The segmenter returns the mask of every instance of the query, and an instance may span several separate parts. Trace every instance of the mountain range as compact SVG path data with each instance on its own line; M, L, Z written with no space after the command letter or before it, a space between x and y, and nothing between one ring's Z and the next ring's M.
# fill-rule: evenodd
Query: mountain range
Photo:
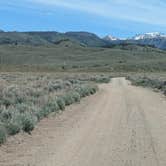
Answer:
M166 35L158 32L139 34L133 37L125 39L119 39L121 38L114 37L111 35L107 35L106 37L102 38L100 37L95 34L87 32L71 32L61 33L53 31L35 32L5 32L2 30L0 30L0 45L6 44L23 45L41 45L58 44L64 41L65 40L69 40L73 42L74 43L78 43L83 46L96 47L110 47L119 44L131 44L146 45L155 47L166 50Z
M104 40L111 44L133 44L146 45L155 47L166 50L166 35L162 33L157 32L153 32L151 33L139 34L134 36L134 37L129 38L125 39L121 39L119 38L113 37L110 35L108 35L102 39Z

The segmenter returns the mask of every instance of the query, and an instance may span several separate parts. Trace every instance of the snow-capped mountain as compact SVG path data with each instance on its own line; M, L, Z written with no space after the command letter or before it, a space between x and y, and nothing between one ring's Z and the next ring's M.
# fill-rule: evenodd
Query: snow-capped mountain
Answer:
M124 40L138 40L149 39L162 38L166 38L166 34L165 34L158 32L150 32L152 33L139 34L133 37L126 39L122 39L115 37L111 36L113 35L107 35L106 37L102 38L107 41L111 41Z
M133 37L132 39L135 40L139 40L148 39L161 38L166 38L166 35L158 32L152 32L150 33L140 34Z
M149 45L154 46L161 49L165 49L166 51L166 34L165 34L158 32L150 32L152 33L139 34L135 36L130 38L124 39L113 37L110 35L109 35L102 39L104 40L110 44L123 44L127 43L134 44Z
M121 40L118 38L114 37L110 35L108 35L103 38L103 39L107 41L112 41Z

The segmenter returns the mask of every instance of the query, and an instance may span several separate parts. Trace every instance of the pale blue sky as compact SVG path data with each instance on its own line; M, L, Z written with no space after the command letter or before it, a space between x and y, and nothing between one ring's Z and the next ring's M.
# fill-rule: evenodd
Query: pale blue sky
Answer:
M97 0L9 0L11 1L4 0L0 0L0 29L3 29L7 31L31 31L40 30L44 31L46 30L51 31L51 30L63 32L68 31L86 31L93 32L101 36L108 34L120 37L129 37L138 33L151 32L159 31L160 32L166 33L166 18L165 20L166 12L166 0L103 0L105 1Z

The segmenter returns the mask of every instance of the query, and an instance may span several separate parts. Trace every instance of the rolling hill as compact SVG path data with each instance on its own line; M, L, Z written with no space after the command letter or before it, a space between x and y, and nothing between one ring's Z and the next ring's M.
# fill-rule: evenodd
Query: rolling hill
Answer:
M6 32L0 31L0 44L11 44L18 45L16 44L27 45L35 45L33 46L40 45L46 45L53 44L61 40L68 39L72 41L74 41L86 46L95 47L105 46L107 42L106 42L100 38L96 35L92 33L84 32L70 32L64 33L54 32Z
M0 45L0 55L1 71L16 71L14 70L23 71L31 71L35 70L40 71L47 71L45 70L54 71L110 71L108 72L115 71L166 71L166 51L160 50L159 49L146 46L141 46L129 44L116 45L110 48L92 47L87 47L76 42L69 40L62 40L53 45L42 45L37 46L29 45Z
M134 37L128 39L124 39L122 40L118 38L109 35L103 38L101 38L95 34L87 32L71 32L61 33L53 31L43 32L45 31L33 32L5 32L1 30L0 31L0 45L6 44L21 45L31 45L35 46L44 45L49 45L54 44L62 40L70 40L74 42L78 42L81 46L82 45L90 47L109 47L115 44L130 44L145 45L149 45L162 49L166 49L166 35L155 32L156 33L148 33L134 36Z

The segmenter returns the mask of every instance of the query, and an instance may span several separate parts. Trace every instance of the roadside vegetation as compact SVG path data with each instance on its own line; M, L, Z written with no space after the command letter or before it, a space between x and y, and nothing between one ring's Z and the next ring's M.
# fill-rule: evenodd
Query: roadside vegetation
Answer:
M65 107L71 105L71 104L80 102L81 98L92 95L96 93L98 89L96 83L106 83L110 81L110 76L99 75L93 76L89 75L65 76L63 77L52 74L44 74L34 75L32 74L24 75L24 73L12 74L7 73L0 75L0 144L4 143L8 136L16 134L20 132L26 132L30 134L33 129L34 129L36 124L42 119L49 116L49 114L54 113L58 113L65 110Z
M142 77L138 76L140 77L133 77L129 76L128 78L132 83L133 84L137 86L149 87L162 92L165 96L166 94L166 79L155 78L151 78L147 76Z

